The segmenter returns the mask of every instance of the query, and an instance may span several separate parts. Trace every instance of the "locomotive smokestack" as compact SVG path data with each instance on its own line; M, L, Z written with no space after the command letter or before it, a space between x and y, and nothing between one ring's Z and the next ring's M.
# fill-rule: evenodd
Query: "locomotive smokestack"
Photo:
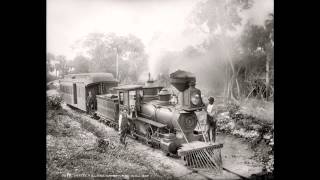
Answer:
M182 92L188 88L189 88L189 84L195 84L196 82L196 78L194 74L190 72L179 70L178 70L175 72L170 74L170 83L181 92Z
M180 91L180 92L178 95L179 98L178 103L179 105L184 107L186 106L190 106L190 91L189 87L193 87L194 88L196 82L196 78L194 74L190 72L179 70L178 70L175 72L170 74L170 82L174 87ZM186 90L189 89L189 90L187 93Z

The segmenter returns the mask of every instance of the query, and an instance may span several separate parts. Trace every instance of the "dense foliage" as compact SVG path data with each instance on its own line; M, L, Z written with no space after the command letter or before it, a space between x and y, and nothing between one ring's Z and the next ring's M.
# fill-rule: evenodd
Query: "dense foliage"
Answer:
M81 49L84 55L78 56L74 59L72 63L74 68L74 72L78 73L93 72L107 72L111 73L123 82L137 82L141 73L147 70L147 56L144 49L144 46L140 39L135 36L131 35L125 36L118 36L114 34L91 33L86 36L75 44L75 48ZM88 57L83 56L87 55Z
M48 109L57 110L61 109L61 104L63 100L61 96L57 95L53 95L51 96L47 96L46 100L47 108Z
M65 56L60 55L56 56L50 53L47 54L47 72L55 72L57 77L62 77L66 74L71 73L106 72L111 73L122 82L127 83L138 82L142 73L147 72L147 56L145 52L144 46L140 39L133 35L123 36L118 36L112 33L111 34L95 33L91 33L74 43L73 48L81 52L81 53L72 60L67 61ZM52 61L56 61L54 66L52 65Z
M273 124L266 121L261 120L246 114L242 114L238 105L234 104L230 104L227 108L228 111L220 114L218 122L218 131L221 132L231 134L241 138L243 138L249 141L252 149L256 152L255 154L255 158L264 164L265 170L268 172L273 172L274 154L274 133Z
M207 38L201 44L187 47L181 51L173 52L168 52L161 56L156 64L157 69L161 74L166 75L178 68L185 69L195 73L197 77L198 84L202 85L202 90L206 89L210 95L219 94L225 97L229 101L239 101L246 98L252 97L265 100L273 100L274 73L273 69L274 59L273 57L274 35L273 27L274 19L273 13L268 12L261 24L250 21L244 14L252 8L254 4L253 0L234 0L230 1L224 0L216 0L214 1L202 1L198 3L190 17L190 22L194 24L198 28L199 32L207 35ZM166 80L163 76L161 80Z

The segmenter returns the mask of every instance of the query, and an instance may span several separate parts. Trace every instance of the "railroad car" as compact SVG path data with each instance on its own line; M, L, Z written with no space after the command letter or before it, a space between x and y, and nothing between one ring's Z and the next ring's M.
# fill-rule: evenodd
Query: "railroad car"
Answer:
M115 79L111 73L84 73L80 74L71 74L67 75L59 81L60 85L60 89L61 95L64 101L69 105L87 112L86 99L87 101L88 92L91 91L93 96L110 93L110 88L114 87L118 85L118 81ZM95 103L94 109L97 110L97 106Z

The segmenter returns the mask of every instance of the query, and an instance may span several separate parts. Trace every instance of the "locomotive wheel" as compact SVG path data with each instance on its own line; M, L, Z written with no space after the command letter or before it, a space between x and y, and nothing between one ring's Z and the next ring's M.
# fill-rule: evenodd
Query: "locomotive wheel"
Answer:
M146 130L147 134L146 137L151 140L152 132L151 126L150 128L149 126Z
M133 125L130 130L130 135L136 140L138 140L138 136L135 135L136 129L135 125L133 123Z
M146 135L147 140L146 138L146 144L147 144L151 147L153 147L153 144L151 139L152 133L151 127L148 127L146 130L147 134Z

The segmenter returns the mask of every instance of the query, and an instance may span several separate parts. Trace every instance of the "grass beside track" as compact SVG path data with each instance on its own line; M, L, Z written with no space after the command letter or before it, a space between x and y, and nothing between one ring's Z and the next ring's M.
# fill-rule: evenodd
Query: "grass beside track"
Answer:
M172 179L173 175L158 170L153 167L150 162L146 161L141 153L128 151L123 145L119 144L118 136L109 136L99 127L83 118L72 114L63 109L59 110L47 110L47 179L64 179L68 177L109 177L114 176L117 178L121 179L123 175L143 177L152 177L162 179ZM109 144L104 147L106 152L100 153L98 146L99 139L103 139Z

